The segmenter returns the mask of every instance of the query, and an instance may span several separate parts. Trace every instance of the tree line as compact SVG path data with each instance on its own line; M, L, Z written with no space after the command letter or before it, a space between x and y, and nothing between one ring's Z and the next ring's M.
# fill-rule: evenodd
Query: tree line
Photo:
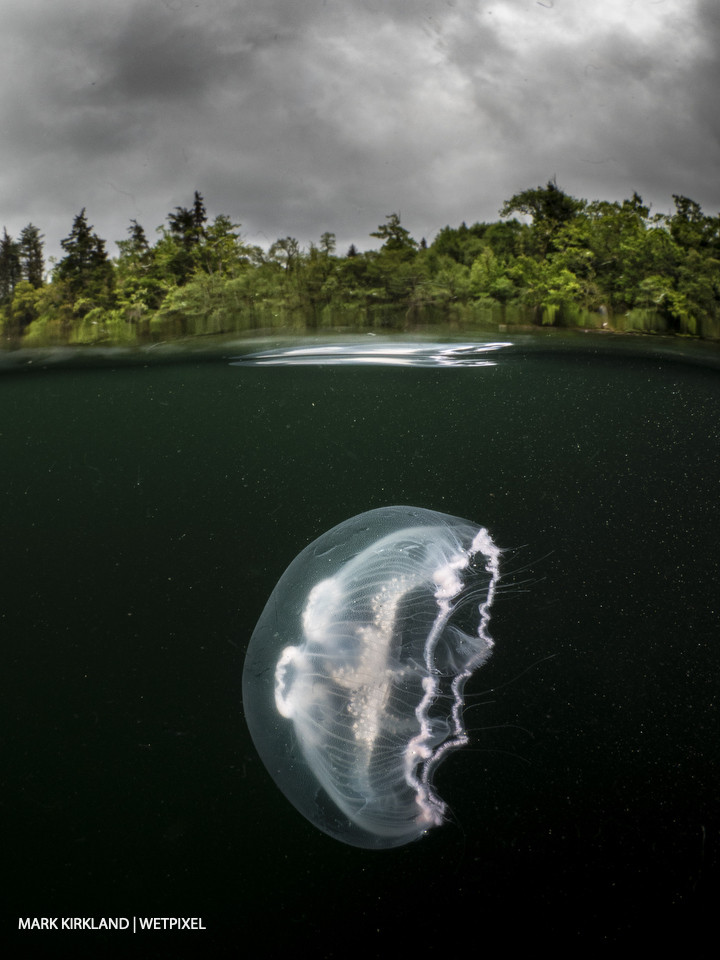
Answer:
M623 201L588 201L570 196L553 182L520 192L502 204L499 221L442 228L432 242L416 241L393 212L369 235L380 242L378 248L360 253L353 244L344 255L337 254L335 234L328 232L304 249L294 237L280 238L266 250L243 241L239 224L222 214L210 221L202 195L196 191L191 205L170 212L152 244L138 221L131 220L127 237L117 243L119 255L112 259L82 209L61 244L64 255L47 270L44 262L43 235L29 223L15 240L4 229L0 244L0 321L4 338L26 343L77 342L134 342L173 336L276 327L393 327L435 323L517 323L593 327L720 338L720 217L707 216L694 200L675 194L672 214L653 214L637 193Z

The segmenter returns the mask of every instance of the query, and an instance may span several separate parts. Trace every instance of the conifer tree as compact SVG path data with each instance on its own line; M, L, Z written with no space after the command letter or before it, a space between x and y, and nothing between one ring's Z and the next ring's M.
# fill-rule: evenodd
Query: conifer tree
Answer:
M185 284L201 263L200 250L207 238L205 226L207 222L207 214L201 194L196 190L192 208L176 207L175 212L168 215L169 228L169 237L179 245L179 249L167 251L167 260L170 271L176 278L180 285Z
M168 215L171 234L181 241L186 249L199 245L205 236L205 225L207 221L207 215L202 196L199 192L195 190L193 208L176 207L175 212Z
M33 287L40 288L43 284L44 274L43 237L38 228L30 222L21 232L19 240L20 257L22 274L23 279L27 280Z
M247 263L247 255L238 231L241 225L232 221L228 216L222 214L217 216L205 231L205 237L201 262L202 267L208 274L234 275L237 268Z
M75 218L70 235L61 241L62 248L66 251L66 255L57 265L55 273L58 279L65 281L73 297L103 298L112 288L113 268L105 249L105 242L94 231L92 226L88 224L84 207Z
M410 235L409 231L402 227L399 214L393 213L386 216L387 223L381 225L369 235L383 240L383 251L400 251L408 254L417 248L417 243Z
M4 227L3 235L0 239L0 304L6 304L10 302L15 288L21 278L20 255L19 245L7 232Z
M205 237L205 225L208 219L203 199L199 191L194 191L194 201L192 211L192 223L194 232L198 243Z
M323 254L328 257L332 255L336 248L336 235L331 232L326 232L322 234L320 241L320 248Z
M152 262L152 252L143 227L133 218L128 229L131 238L116 242L121 254L121 261L127 262L135 271L144 272Z

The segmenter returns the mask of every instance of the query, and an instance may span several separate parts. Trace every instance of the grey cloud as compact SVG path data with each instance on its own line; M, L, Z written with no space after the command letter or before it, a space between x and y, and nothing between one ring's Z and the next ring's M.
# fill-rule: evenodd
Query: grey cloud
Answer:
M686 193L712 209L719 207L717 110L719 21L716 0L586 4L557 0L551 8L526 0L144 0L6 0L5 30L0 42L0 163L4 172L0 218L14 234L32 219L51 240L66 235L73 215L84 205L99 232L110 240L123 237L130 217L137 217L150 233L176 205L190 203L194 188L203 192L211 215L224 212L241 221L248 239L262 243L291 233L304 244L333 229L340 243L375 244L367 237L388 212L399 210L412 233L429 237L446 223L495 218L504 198L556 174L562 187L579 196L617 198L635 190L667 207L672 192ZM647 18L648 31L626 29L635 15Z
M702 56L693 71L692 84L692 97L694 110L698 122L707 132L714 146L715 170L717 171L720 159L718 152L720 145L720 112L717 107L718 95L720 88L720 59L717 54L720 47L720 9L714 0L702 0L699 4L699 32L704 40Z
M206 22L186 21L167 10L136 6L123 29L116 34L99 41L96 56L98 79L91 96L97 101L105 99L110 102L181 102L194 106L232 75L238 80L247 72L255 41L230 43L221 25L210 19Z

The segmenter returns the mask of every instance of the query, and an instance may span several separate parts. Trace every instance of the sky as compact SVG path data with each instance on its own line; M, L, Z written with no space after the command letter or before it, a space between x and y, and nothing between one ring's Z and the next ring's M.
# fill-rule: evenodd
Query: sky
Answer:
M245 241L266 247L280 237L293 236L305 247L328 231L336 233L340 254L352 243L364 250L381 244L368 235L394 211L415 238L430 241L443 226L497 220L502 203L516 193L554 179L567 194L588 199L620 200L637 191L656 213L672 211L672 194L688 195L714 216L720 211L720 4L715 0L2 0L0 43L0 224L14 237L31 221L45 234L47 255L63 255L59 245L82 207L114 257L132 218L142 223L150 240L175 206L191 206L195 189L203 195L210 218L224 213L240 224Z

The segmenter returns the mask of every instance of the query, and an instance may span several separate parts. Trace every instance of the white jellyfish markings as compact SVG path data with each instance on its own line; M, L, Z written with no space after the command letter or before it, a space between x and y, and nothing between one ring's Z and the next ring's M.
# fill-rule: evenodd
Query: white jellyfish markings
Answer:
M464 705L463 691L464 683L471 675L490 655L494 642L487 632L490 610L500 576L499 565L500 551L485 528L480 528L473 540L468 552L460 554L446 566L435 572L434 579L438 586L435 596L438 601L439 613L426 645L426 666L429 674L423 679L424 696L415 710L420 729L417 736L409 742L405 760L405 773L407 781L415 790L420 813L417 821L432 826L443 823L446 807L432 787L431 776L438 763L449 750L466 745L469 741L462 720L461 712ZM482 553L485 559L485 569L489 576L486 598L479 608L480 616L477 633L480 644L465 668L454 677L451 685L452 695L451 716L452 724L450 737L433 751L428 745L431 729L429 712L439 693L439 682L433 663L438 639L451 613L450 600L462 590L463 584L456 572L466 568L477 553ZM420 778L414 773L419 764L421 768Z
M303 551L277 584L252 637L242 683L247 720L262 759L285 794L306 817L330 835L356 846L383 849L412 841L446 819L446 805L433 788L433 772L447 752L468 742L462 719L464 683L489 656L494 643L488 633L490 613L500 575L500 551L487 530L468 521L419 508L389 507L365 513L333 528ZM271 678L274 719L265 691Z

